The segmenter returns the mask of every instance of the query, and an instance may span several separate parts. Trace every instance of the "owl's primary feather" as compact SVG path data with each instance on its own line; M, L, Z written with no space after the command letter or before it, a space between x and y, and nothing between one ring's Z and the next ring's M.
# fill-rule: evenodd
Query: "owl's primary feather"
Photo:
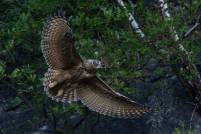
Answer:
M115 117L124 118L132 118L141 116L141 115L150 111L150 109L140 104L135 102L128 98L115 91L103 81L100 79L96 77L94 77L82 83L79 90L78 91L78 95L82 103L88 107L92 110L102 114L111 116Z
M150 111L150 109L126 97L115 91L103 81L90 72L89 68L84 65L82 59L76 51L74 45L74 40L71 34L71 30L65 18L60 16L54 16L48 20L44 27L42 34L41 48L46 61L50 68L48 70L45 74L45 77L43 83L46 94L54 100L64 102L71 102L80 100L82 103L92 110L105 115L122 118L132 118L137 117L145 113ZM84 77L86 74L90 77Z
M60 16L56 16L49 18L49 19L46 23L43 29L42 34L41 46L42 52L46 61L50 68L55 69L66 69L78 64L81 62L81 58L80 57L76 52L73 43L74 45L74 40L71 34L71 30L69 26L68 27L68 23L64 17Z

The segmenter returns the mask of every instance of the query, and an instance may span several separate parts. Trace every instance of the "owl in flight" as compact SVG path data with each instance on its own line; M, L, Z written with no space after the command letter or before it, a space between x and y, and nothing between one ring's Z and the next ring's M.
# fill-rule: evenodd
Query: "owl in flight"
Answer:
M90 109L98 113L114 117L123 118L131 118L138 117L143 114L149 112L150 109L142 105L135 102L119 93L115 91L108 85L102 80L96 76L96 70L101 68L104 66L100 61L91 59L87 60L83 60L77 52L74 45L75 41L72 36L72 32L65 17L62 15L58 15L56 16L50 17L44 26L42 33L41 47L43 55L49 67L48 71L45 73L43 83L46 94L54 100L58 102L69 103L77 101L80 101L86 106Z

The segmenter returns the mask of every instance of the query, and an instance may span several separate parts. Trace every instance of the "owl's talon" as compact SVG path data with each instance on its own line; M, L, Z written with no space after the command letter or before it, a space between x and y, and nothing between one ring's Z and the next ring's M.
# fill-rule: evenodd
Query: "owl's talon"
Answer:
M53 82L49 83L48 87L51 88L52 88L61 83L65 81L66 80L67 80L71 79L71 75L67 72L55 70L53 71L56 72L57 71L57 75L56 73L53 77L52 75L52 80L51 81Z
M49 84L49 88L51 88L55 87L58 83L59 82L53 82Z

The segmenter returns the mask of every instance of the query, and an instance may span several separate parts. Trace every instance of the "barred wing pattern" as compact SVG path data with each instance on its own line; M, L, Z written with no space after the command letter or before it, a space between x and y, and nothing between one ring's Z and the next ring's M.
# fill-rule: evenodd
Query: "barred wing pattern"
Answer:
M54 100L56 101L60 101L66 103L66 102L70 103L78 100L77 95L77 90L71 87L70 85L67 89L67 87L66 83L62 83L52 88L49 88L49 84L53 82L56 75L58 75L58 70L66 70L74 66L78 65L82 63L82 59L76 51L74 45L74 40L71 34L72 34L71 28L70 28L66 19L64 16L57 15L57 16L50 17L45 24L42 32L41 41L41 47L43 55L47 63L50 68L48 70L45 74L45 77L43 83L46 94Z
M114 117L123 118L133 118L141 116L141 115L150 111L150 109L136 102L135 102L113 90L99 78L96 77L90 80L89 80L82 85L78 91L78 95L82 103L92 110L98 112L98 113Z
M42 52L46 61L50 68L55 69L66 69L73 66L78 64L82 61L80 57L76 52L74 46L74 39L73 39L71 34L71 30L65 17L59 16L53 16L55 17L50 17L46 23L43 29L42 34L41 46Z
M69 103L73 102L78 101L77 88L77 86L75 85L69 85L65 83L58 84L58 85L52 88L49 88L48 85L54 81L54 78L57 74L58 76L58 71L53 70L51 69L47 69L49 70L45 73L45 77L43 81L44 90L48 96L49 97L58 102L60 101L64 103Z

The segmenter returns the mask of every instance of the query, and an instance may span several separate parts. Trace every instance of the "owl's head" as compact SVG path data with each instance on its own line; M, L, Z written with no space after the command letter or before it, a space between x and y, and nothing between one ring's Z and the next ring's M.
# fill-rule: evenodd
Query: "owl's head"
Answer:
M84 66L88 69L96 69L105 68L105 64L102 62L98 60L90 59L84 61Z

